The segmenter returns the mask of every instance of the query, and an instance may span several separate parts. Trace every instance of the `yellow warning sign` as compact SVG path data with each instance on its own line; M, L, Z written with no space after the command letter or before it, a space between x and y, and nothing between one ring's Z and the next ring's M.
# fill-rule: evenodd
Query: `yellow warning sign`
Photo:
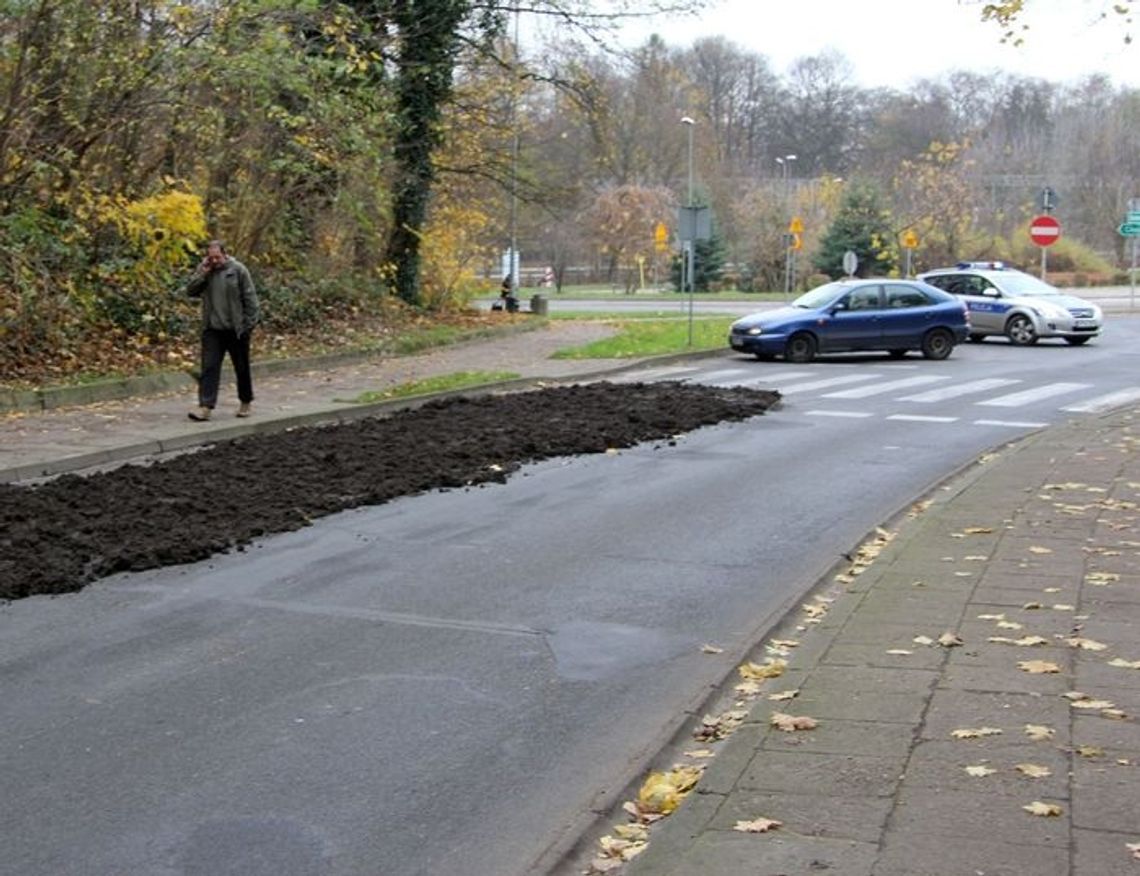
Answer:
M797 216L792 218L788 228L788 231L793 234L802 234L804 230L804 226L801 218Z
M668 244L668 232L665 223L658 223L655 228L654 233L655 249L659 252L663 252L667 250Z
M906 230L901 237L901 246L907 249L915 249L919 244L919 239L916 233L912 230Z

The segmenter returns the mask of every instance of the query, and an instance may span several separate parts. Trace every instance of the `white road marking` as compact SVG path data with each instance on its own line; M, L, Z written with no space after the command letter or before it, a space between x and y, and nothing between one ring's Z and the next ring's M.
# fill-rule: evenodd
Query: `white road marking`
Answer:
M830 387L860 383L880 378L881 374L861 374L844 376L793 384L789 386L784 386L777 382L777 386L783 394L830 388Z
M938 382L952 379L946 376L925 375L905 378L826 394L824 397L829 398L859 399Z
M1089 388L1090 384L1061 382L1049 384L1020 392L997 397L989 400L975 403L981 406L1005 407L1009 408L1022 406L1045 399Z
M1062 411L1068 412L1085 413L1102 411L1140 399L1140 388L1129 388L1093 398L1081 403L1061 408Z
M1043 428L1049 424L1042 422L1027 422L994 420L982 419L973 421L973 425L994 426L1016 428Z
M868 418L875 415L870 412L843 411L811 410L804 413L809 416L817 416L839 418Z
M955 422L960 418L948 416L931 416L917 415L895 414L887 417L886 420L898 421L917 422L940 423L950 423Z
M958 384L908 396L900 397L902 401L929 403L937 402L971 394L984 392L1022 382L1021 380L1004 378L986 378Z

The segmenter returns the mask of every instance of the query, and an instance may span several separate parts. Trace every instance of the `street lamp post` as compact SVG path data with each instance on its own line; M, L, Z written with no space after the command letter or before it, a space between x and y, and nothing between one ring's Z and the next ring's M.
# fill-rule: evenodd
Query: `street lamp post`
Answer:
M693 134L695 123L693 118L686 116L681 118L680 122L688 128L688 190L687 205L692 225L689 238L683 242L682 286L688 288L688 345L692 347L693 339L693 299L695 276L694 262L695 248L694 238L696 233L693 208L694 202L693 147Z
M782 167L783 189L783 196L785 204L785 211L790 214L789 177L788 173L791 162L797 159L796 154L788 154L783 156L779 156L774 159ZM790 232L785 232L784 236L785 246L785 287L784 291L786 301L790 296L792 281L792 270L794 254L791 244Z

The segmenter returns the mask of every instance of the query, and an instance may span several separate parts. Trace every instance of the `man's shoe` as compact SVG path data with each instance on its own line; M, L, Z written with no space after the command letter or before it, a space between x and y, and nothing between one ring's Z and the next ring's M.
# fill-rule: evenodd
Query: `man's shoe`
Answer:
M235 415L240 418L245 418L251 416L251 407L249 403L242 403Z
M188 415L189 419L199 422L204 422L209 420L211 415L210 409L205 407L200 407L197 409L189 412Z

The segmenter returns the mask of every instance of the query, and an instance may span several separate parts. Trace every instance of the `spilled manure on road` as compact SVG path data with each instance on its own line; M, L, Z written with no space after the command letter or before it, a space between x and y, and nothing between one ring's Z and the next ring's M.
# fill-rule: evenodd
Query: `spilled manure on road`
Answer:
M0 600L69 592L110 574L199 561L270 534L296 530L327 514L428 491L502 482L523 464L564 456L598 453L671 438L697 428L759 416L780 400L778 392L737 387L710 387L676 382L620 384L602 382L432 401L418 408L356 422L251 436L213 445L198 452L147 465L135 464L85 476L65 475L37 485L0 484Z

